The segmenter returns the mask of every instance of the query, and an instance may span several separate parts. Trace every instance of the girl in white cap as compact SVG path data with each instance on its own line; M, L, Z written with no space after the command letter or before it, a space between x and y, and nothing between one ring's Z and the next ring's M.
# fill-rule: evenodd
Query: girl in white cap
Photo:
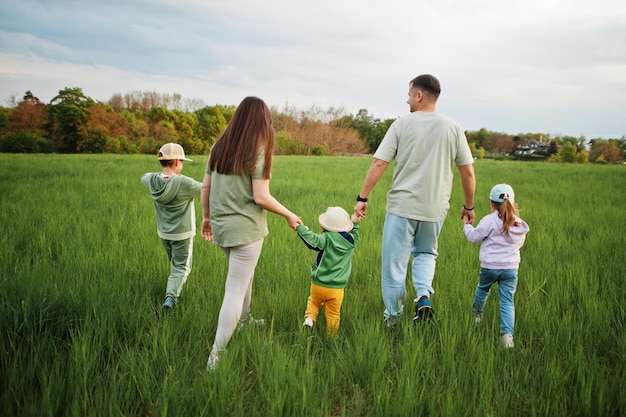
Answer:
M309 248L319 252L311 268L311 286L304 318L304 326L313 327L321 307L325 306L326 325L328 334L337 335L340 322L340 312L344 296L344 289L350 276L354 251L359 241L359 225L361 218L353 214L352 218L342 207L330 207L317 218L324 231L319 234L312 232L307 226L300 224L295 228L300 237Z
M478 283L475 293L472 310L475 316L476 323L480 323L487 298L493 284L498 283L498 289L500 300L500 331L502 335L502 343L505 348L512 348L514 344L513 340L515 315L514 298L518 280L518 269L520 261L520 249L524 244L526 235L529 230L529 225L520 218L514 199L514 192L511 186L507 184L496 184L490 192L490 201L492 213L482 218L475 229L471 224L467 216L463 217L465 235L470 242L481 242L480 255L481 269Z

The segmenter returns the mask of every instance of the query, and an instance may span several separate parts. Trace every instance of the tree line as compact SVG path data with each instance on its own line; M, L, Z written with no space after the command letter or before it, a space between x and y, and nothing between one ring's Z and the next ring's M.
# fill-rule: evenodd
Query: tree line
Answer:
M0 106L0 152L19 153L137 153L155 154L165 142L179 142L189 154L206 154L228 123L237 108L233 105L206 105L200 100L183 99L179 94L161 94L137 91L123 95L115 94L106 103L93 100L76 87L63 89L46 105L28 90L20 101L13 97L8 99L8 107ZM356 115L349 114L342 108L322 109L314 106L303 111L286 105L283 109L271 108L276 135L276 153L286 155L331 155L371 153L375 151L394 119L377 119L365 109L360 109ZM472 151L477 158L489 157L577 162L615 163L624 161L626 138L614 139L593 139L588 142L585 137L551 137L547 134L531 133L512 135L482 130L465 132Z

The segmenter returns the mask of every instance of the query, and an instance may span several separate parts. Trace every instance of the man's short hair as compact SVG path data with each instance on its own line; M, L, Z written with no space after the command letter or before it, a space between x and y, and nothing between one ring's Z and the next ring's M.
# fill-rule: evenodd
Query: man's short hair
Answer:
M429 74L423 74L418 76L411 81L411 87L413 88L420 89L430 94L436 98L438 98L441 92L440 84L436 77Z

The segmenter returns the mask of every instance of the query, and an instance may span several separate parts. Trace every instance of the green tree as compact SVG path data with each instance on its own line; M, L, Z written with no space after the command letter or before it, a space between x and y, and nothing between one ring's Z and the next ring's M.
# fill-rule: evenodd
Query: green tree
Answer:
M74 153L78 151L81 143L88 139L88 132L86 126L89 116L88 109L95 104L94 100L84 95L81 88L66 88L59 91L58 95L53 98L50 103L48 114L47 128L51 138L55 143L58 151L64 153Z
M54 152L55 147L53 142L41 136L41 132L35 132L28 130L24 130L22 131L9 133L0 139L0 152L13 153L50 153Z
M598 138L590 141L590 149L589 158L591 162L597 162L601 157L601 163L615 163L624 161L624 152L623 152L625 140L611 139L604 139Z
M576 159L576 152L577 150L575 145L568 141L563 144L559 150L556 155L556 160L559 162L570 163L574 163Z
M478 150L477 150L475 142L470 142L472 143L469 143L470 150L473 156L476 157Z
M585 149L578 151L577 146L570 141L566 141L561 147L557 153L552 156L551 160L558 162L567 163L587 163L589 154Z
M234 113L234 106L230 107L222 106L205 106L194 113L198 122L195 127L195 133L199 140L204 143L205 147L208 148L214 143L226 127L228 122Z
M11 116L13 109L6 107L4 107L0 106L0 139L2 139L9 131L9 117Z
M484 128L482 128L476 132L466 132L466 136L469 143L474 142L477 148L486 147L486 142L490 139L491 133Z
M181 110L172 110L174 126L177 132L178 132L179 142L183 147L187 153L196 155L204 153L209 149L208 145L205 146L196 133L196 128L198 124L197 114L185 112Z
M365 140L368 149L370 153L374 153L380 144L386 133L386 132L395 119L387 119L383 121L374 118L372 114L371 116L366 109L360 109L356 116L352 120L350 127L356 130L359 134L359 136Z

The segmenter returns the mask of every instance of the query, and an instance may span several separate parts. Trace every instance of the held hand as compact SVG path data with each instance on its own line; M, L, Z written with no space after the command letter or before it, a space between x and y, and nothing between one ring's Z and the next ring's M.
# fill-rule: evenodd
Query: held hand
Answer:
M208 241L212 241L213 238L211 225L210 220L211 219L203 219L201 229L201 234L204 239Z
M355 223L360 223L363 219L364 218L356 214L352 214L351 219L352 222Z
M461 217L463 220L465 225L466 224L473 224L475 216L474 214L474 210L466 210L464 207L461 211Z
M367 202L357 202L357 203L354 210L354 214L358 217L362 219L366 216L367 204Z
M292 213L288 214L290 215L285 216L285 218L290 228L294 230L296 229L297 225L302 224L302 222L300 218L296 215Z

